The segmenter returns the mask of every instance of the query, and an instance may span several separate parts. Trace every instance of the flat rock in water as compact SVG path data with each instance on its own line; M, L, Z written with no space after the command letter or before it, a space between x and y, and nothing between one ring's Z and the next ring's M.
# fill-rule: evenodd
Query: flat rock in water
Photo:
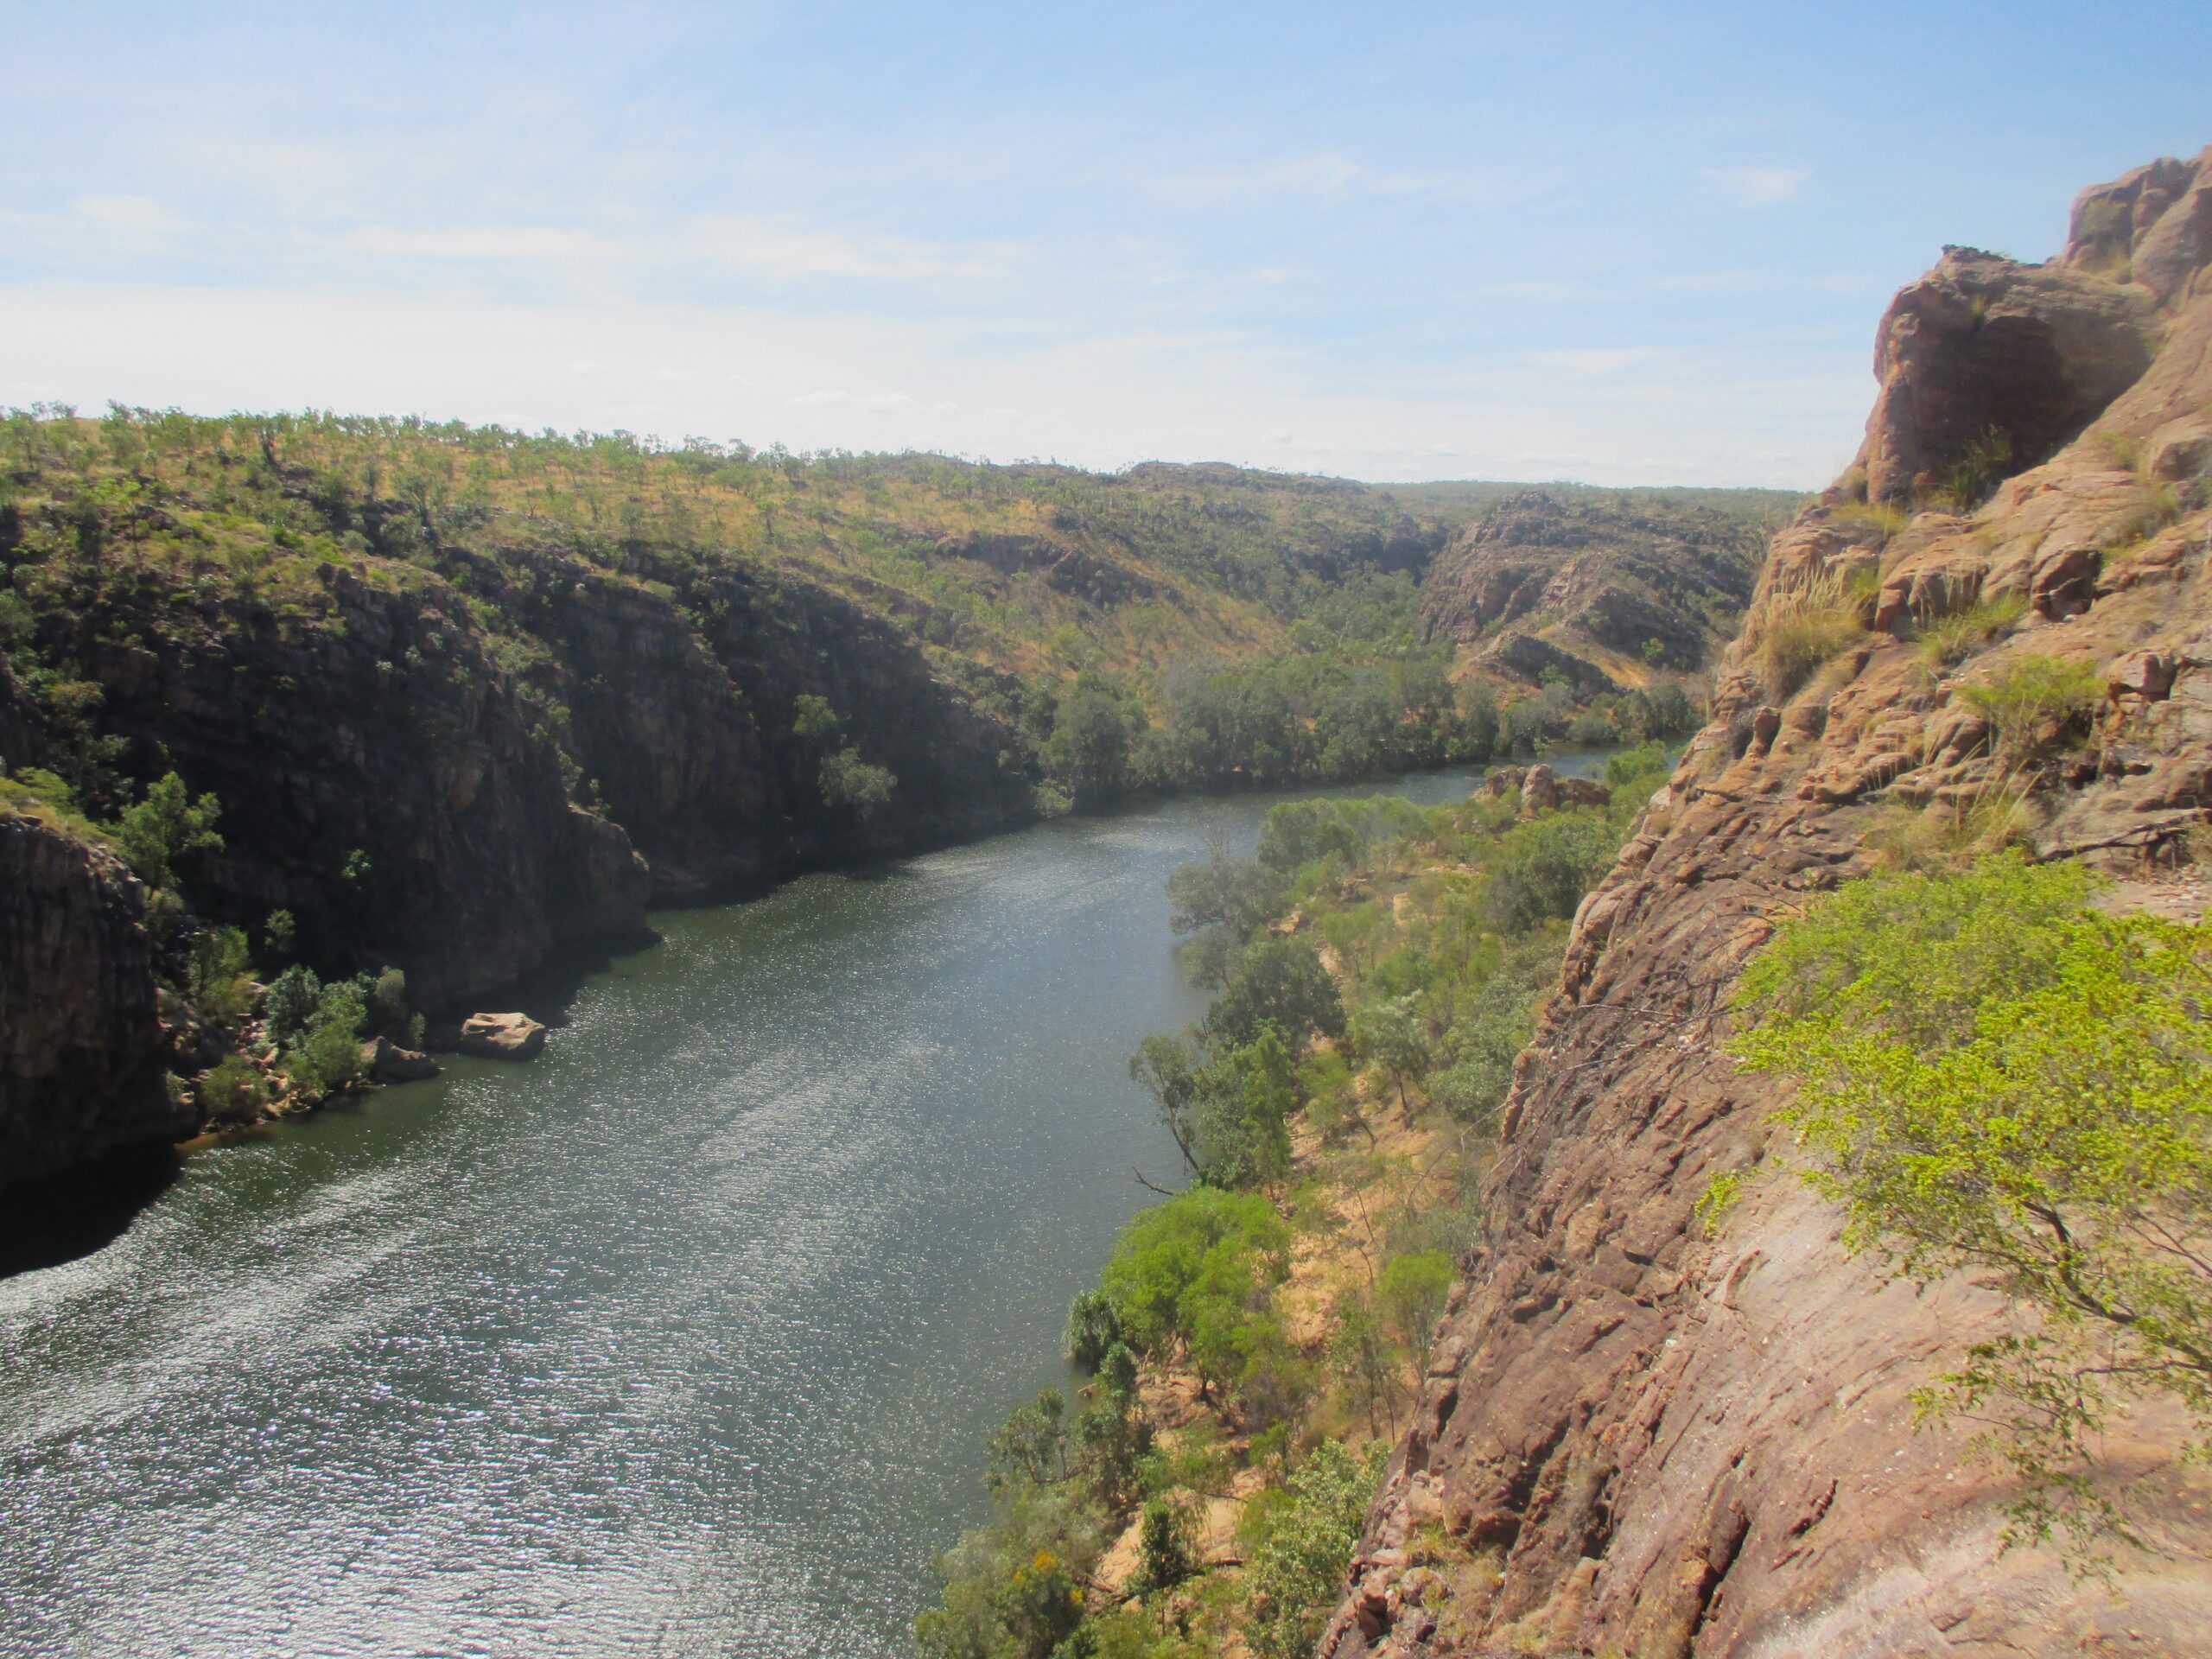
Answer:
M544 1046L546 1027L519 1013L480 1013L470 1015L461 1025L459 1039L461 1052L487 1058L523 1060L536 1057Z

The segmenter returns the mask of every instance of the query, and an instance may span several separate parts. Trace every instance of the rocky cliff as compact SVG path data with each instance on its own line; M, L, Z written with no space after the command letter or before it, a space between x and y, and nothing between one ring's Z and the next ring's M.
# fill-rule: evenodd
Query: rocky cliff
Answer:
M1565 677L1579 695L1640 682L1649 669L1696 670L1733 635L1755 582L1762 541L1756 527L1741 517L1653 497L1580 500L1532 490L1503 502L1458 534L1433 564L1423 587L1420 614L1424 639L1471 645L1478 669L1508 680L1535 684L1548 668Z
M1879 334L1880 394L1857 464L1776 541L1705 729L1576 923L1561 983L1520 1061L1486 1197L1490 1242L1447 1313L1412 1429L1400 1447L1323 1650L1333 1658L1504 1652L1722 1656L2202 1653L2212 1621L2212 1542L2203 1480L2177 1465L2177 1424L2148 1410L2112 1425L2101 1478L2126 1484L2154 1550L2122 1559L2113 1586L2075 1579L2045 1550L1999 1551L2005 1489L1950 1431L1915 1433L1910 1396L1998 1325L1993 1297L1962 1281L1917 1294L1841 1249L1838 1216L1775 1161L1774 1085L1738 1073L1720 1050L1729 986L1780 913L1869 865L1868 831L1923 806L1959 814L1993 804L2047 856L2082 856L2139 877L2212 815L2212 424L2211 151L2192 162L2161 162L2080 199L2065 254L2039 268L1955 250L1892 306ZM2031 761L1966 696L2034 656L2094 667L2107 690L2086 730L2037 732ZM1455 1598L1418 1547L1438 1527L1465 1553L1496 1552L1496 1586ZM1746 1193L1709 1238L1692 1207L1717 1175L1747 1171Z
M0 1004L10 1014L0 1025L0 1183L41 1176L126 1145L177 1138L193 1128L193 1116L167 1089L167 1043L159 1016L155 969L142 922L143 892L135 877L112 855L42 817L0 804Z

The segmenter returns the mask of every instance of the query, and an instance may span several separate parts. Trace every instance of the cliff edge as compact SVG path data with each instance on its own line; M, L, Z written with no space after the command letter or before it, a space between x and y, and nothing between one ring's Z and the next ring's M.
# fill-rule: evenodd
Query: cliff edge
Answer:
M1485 1197L1490 1240L1446 1313L1412 1427L1399 1447L1321 1651L1332 1659L1503 1652L1700 1656L2202 1653L2212 1621L2212 1535L2204 1479L2177 1465L2179 1425L2148 1410L2112 1425L2101 1478L2124 1484L2153 1550L2121 1558L2113 1584L2075 1579L2049 1550L1999 1548L2006 1488L1952 1430L1916 1432L1910 1396L1996 1325L1994 1296L1960 1281L1919 1293L1843 1251L1839 1214L1771 1159L1777 1085L1738 1072L1722 1051L1727 995L1741 966L1802 897L1872 867L1867 836L1922 814L2005 810L2040 857L2079 856L2136 875L2173 860L2212 805L2212 149L2191 162L2161 161L2078 199L2066 252L2043 267L1957 249L1894 302L1878 335L1879 397L1853 468L1775 539L1743 632L1722 670L1712 718L1576 922L1560 984L1518 1067ZM2033 657L2094 668L2106 690L2082 731L2024 763L1976 696ZM1465 1556L1494 1552L1496 1583L1458 1597L1421 1560L1440 1530ZM1716 1176L1744 1171L1745 1192L1710 1236L1692 1208Z

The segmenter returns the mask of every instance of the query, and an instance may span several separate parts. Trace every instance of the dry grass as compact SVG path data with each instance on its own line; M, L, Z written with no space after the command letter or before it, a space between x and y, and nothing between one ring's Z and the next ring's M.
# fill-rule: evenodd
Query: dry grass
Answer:
M1986 597L1963 611L1921 621L1915 629L1923 662L1930 670L1940 671L1963 661L2012 632L2027 612L2025 595L2009 593Z
M1985 855L2031 842L2040 818L2024 782L2010 779L1969 798L1933 802L1919 808L1896 802L1885 809L1867 831L1865 843L1890 866L1919 872L1964 868Z
M1840 572L1831 572L1797 589L1770 595L1760 618L1753 658L1770 697L1778 704L1795 694L1823 666L1857 645L1866 637L1873 594L1864 578L1847 584Z

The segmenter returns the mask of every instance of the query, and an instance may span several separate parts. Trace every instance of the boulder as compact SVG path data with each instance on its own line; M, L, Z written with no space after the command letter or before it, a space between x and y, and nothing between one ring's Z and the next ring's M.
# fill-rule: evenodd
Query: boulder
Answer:
M380 1084L426 1079L439 1075L440 1066L426 1053L404 1048L379 1035L363 1047L363 1065L372 1080Z
M1521 795L1521 810L1525 813L1553 810L1559 805L1560 798L1559 781L1553 769L1541 764L1529 768L1522 783Z
M493 1058L525 1060L536 1057L544 1046L545 1027L520 1013L479 1013L471 1014L461 1026L458 1046L462 1053Z

